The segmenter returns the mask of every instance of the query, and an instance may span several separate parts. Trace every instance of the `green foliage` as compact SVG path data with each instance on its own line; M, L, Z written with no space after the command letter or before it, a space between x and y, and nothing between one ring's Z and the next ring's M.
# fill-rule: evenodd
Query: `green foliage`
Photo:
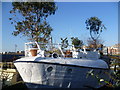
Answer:
M109 56L112 60L113 58L113 60L110 65L112 67L114 67L112 71L114 71L111 73L112 79L114 82L113 86L116 87L120 87L120 57L110 56Z
M75 48L81 48L82 44L83 46L83 41L78 39L76 36L75 38L73 37L71 38L72 44L73 46L74 44Z
M62 42L61 40L61 49L67 48L69 44L67 38L67 36L65 39L61 38Z
M15 25L15 29L16 29L13 33L14 36L16 36L20 34L21 34L30 38L33 40L38 41L36 42L41 41L46 42L48 39L51 33L52 29L48 23L47 21L46 23L46 18L50 15L55 14L55 12L57 8L55 3L53 2L13 2L12 5L13 5L13 9L9 12L14 15L12 16L14 17L8 19L11 20L11 24L14 24Z
M90 17L92 18L88 18L85 23L86 25L86 29L90 30L90 35L93 40L97 40L100 35L101 32L105 29L107 28L103 25L101 20L97 17Z
M91 70L87 72L86 78L88 78L90 75L93 79L94 78L98 81L99 85L101 85L105 84L110 85L111 83L110 82L105 79L107 78L101 78L101 76L100 75L95 73L93 69L91 69ZM103 73L107 75L107 72Z
M92 70L87 73L86 78L88 78L88 76L91 76L97 79L99 84L102 84L102 82L106 83L107 87L116 88L114 89L119 88L120 88L120 58L118 57L108 56L112 59L113 59L115 60L111 61L110 67L110 71L111 72L104 72L104 74L105 74L110 78L109 82L108 80L105 79L107 78L102 78L98 75L100 74L93 73L95 72ZM115 68L111 68L111 67L113 67Z

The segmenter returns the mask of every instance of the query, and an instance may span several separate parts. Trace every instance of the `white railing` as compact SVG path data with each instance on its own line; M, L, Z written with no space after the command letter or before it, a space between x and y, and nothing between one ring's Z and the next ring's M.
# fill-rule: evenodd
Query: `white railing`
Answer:
M59 44L49 44L43 43L31 42L27 42L29 43L25 43L25 56L28 57L28 56L32 56L30 50L37 50L37 56L45 57L44 56L44 52L46 48L46 46L49 46L52 50L52 46L53 47L57 45L59 47L57 47L60 51L63 57L64 56L65 56L62 49L61 50L61 45ZM36 45L38 47L33 47ZM43 46L44 46L44 48L40 47Z
M48 54L45 54L45 51L53 51L51 50L56 49L60 51L61 55L59 56L65 57L66 56L64 52L66 51L64 51L65 49L61 49L61 44L49 44L43 43L31 42L27 42L29 43L25 43L25 56L27 57L32 56L31 52L29 51L34 50L38 51L37 52L37 56L44 57ZM81 50L77 49L75 49L73 45L68 45L68 48L65 48L68 50L71 52L72 52L72 57L75 58L92 58L96 59L100 57L99 53L97 52L99 51L86 51L86 49L85 48ZM37 46L38 47L33 47L33 46ZM52 55L55 53L50 54Z

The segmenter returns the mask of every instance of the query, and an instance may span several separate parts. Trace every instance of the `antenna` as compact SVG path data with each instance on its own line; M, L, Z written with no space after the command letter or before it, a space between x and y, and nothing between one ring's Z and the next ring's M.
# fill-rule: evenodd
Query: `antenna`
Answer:
M17 45L15 43L15 53L17 49Z

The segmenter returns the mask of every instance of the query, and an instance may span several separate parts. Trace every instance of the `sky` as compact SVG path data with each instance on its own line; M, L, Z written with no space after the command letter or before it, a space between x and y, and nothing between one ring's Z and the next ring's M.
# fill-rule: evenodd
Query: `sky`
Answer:
M103 23L106 27L108 29L104 31L101 33L100 40L101 38L104 42L104 45L109 46L111 46L117 43L118 43L118 3L116 2L58 2L55 4L59 7L58 8L55 14L48 17L47 20L53 29L52 35L54 43L61 43L60 38L65 38L67 37L69 41L69 43L71 43L70 38L73 37L77 37L81 40L83 40L84 44L88 43L85 41L90 37L89 32L89 30L86 30L86 26L85 23L86 19L87 19L94 16L98 17ZM11 15L9 12L12 8L11 2L2 2L2 43L2 49L0 49L0 53L1 51L5 52L4 51L10 52L8 51L15 51L15 45L17 45L17 50L24 50L24 43L27 42L26 38L24 37L18 36L16 37L12 35L12 33L15 29L13 24L12 26L10 23L9 17L10 19ZM1 24L1 20L0 22Z

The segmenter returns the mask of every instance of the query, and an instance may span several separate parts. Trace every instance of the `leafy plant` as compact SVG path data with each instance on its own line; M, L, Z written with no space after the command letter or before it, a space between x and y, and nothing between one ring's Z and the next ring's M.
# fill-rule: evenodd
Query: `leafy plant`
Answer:
M95 43L94 40L93 40L90 38L88 38L87 41L88 47L91 48L95 48L96 49L101 48L102 50L103 46L104 41L100 39L97 39Z
M94 41L94 45L96 46L97 42L97 40L99 37L102 31L106 29L107 28L103 25L101 20L97 17L90 17L92 18L88 18L85 23L86 25L86 29L90 31L90 35L93 41Z
M100 82L102 82L106 83L107 87L114 88L120 88L120 58L118 57L108 56L112 59L115 59L111 62L110 67L114 66L112 67L114 68L110 68L111 70L111 72L107 73L109 72L105 72L105 74L111 79L108 81L104 79L106 78L102 78L97 74L95 74L93 70L89 71L86 76L87 78L89 75L97 79L99 84L103 84Z
M16 36L20 34L24 35L22 36L27 36L30 40L34 40L38 42L40 41L43 42L47 42L49 40L52 29L53 30L51 26L50 26L46 20L47 17L53 14L55 14L55 12L57 8L56 4L53 2L14 2L12 3L13 9L9 12L14 16L8 19L12 20L11 21L11 24L14 24L16 30L14 32L13 30L13 35Z
M61 38L62 42L61 40L61 49L67 48L69 44L67 38L67 36L65 39Z
M112 61L111 62L110 66L114 68L111 68L113 72L112 72L111 76L114 78L112 78L114 82L113 85L115 87L119 87L120 89L120 57L110 56L109 57L114 60Z
M83 46L83 41L78 39L76 36L75 38L73 37L71 38L72 44L72 46L73 44L76 49L81 48L82 44Z

